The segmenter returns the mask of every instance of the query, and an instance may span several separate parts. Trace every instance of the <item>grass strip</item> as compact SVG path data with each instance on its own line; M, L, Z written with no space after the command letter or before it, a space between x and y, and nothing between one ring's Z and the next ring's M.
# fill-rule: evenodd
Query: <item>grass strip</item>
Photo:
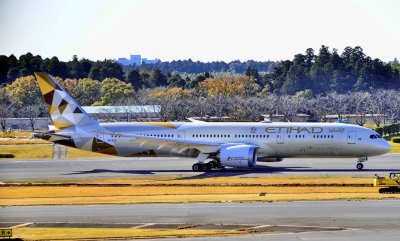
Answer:
M148 178L81 180L75 182L80 184L75 186L71 182L67 186L54 182L36 182L37 186L27 183L21 186L13 186L1 185L0 190L0 205L4 206L23 205L89 204L156 203L214 202L225 202L258 201L264 202L275 201L318 200L351 199L365 199L400 198L398 194L378 194L378 188L372 186L372 178L328 177L255 177L249 178L227 177L216 177L218 178L198 179ZM125 183L130 185L121 185Z
M334 200L361 200L366 199L370 200L375 199L385 199L389 198L400 199L400 194L380 194L377 192L372 192L370 193L299 193L295 194L291 193L277 194L272 194L266 193L265 197L260 194L216 194L194 195L162 195L140 196L113 196L91 197L70 197L48 198L35 198L13 199L0 199L0 206L16 206L49 205L84 205L107 204L134 204L157 203L188 203L211 202L215 203L236 202L271 202L294 201L311 201Z
M53 146L51 144L47 145L45 144L39 145L18 145L0 145L0 154L6 155L12 155L16 159L50 159L52 156L52 150ZM111 156L107 155L101 154L67 147L67 158L108 158Z
M25 240L88 240L123 239L138 239L142 238L146 239L153 238L167 238L198 237L217 236L238 235L244 232L239 231L229 230L195 230L173 229L156 229L112 228L18 228L13 230L13 237L23 238Z

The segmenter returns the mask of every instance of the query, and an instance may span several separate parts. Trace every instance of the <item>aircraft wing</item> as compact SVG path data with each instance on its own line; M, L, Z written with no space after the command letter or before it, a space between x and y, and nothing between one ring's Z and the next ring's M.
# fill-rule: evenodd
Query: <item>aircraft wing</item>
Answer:
M172 146L183 151L187 149L193 148L197 149L203 153L215 153L220 149L222 145L226 144L228 143L201 141L185 140L176 138L172 138L162 137L164 138L146 136L131 134L113 133L107 132L103 132L95 131L95 133L107 135L112 135L120 137L125 137L134 139L137 142L148 143L156 144L161 146L166 145ZM237 142L233 144L238 144Z

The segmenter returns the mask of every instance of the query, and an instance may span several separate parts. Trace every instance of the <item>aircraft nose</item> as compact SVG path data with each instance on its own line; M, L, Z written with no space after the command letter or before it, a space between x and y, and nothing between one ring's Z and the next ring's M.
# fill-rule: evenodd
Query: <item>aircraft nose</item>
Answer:
M389 143L385 140L384 139L384 144L382 146L382 151L383 153L387 153L391 151L391 147Z
M382 139L381 141L376 142L369 146L369 151L368 151L370 155L382 155L387 153L391 150L391 146L390 145L386 140Z

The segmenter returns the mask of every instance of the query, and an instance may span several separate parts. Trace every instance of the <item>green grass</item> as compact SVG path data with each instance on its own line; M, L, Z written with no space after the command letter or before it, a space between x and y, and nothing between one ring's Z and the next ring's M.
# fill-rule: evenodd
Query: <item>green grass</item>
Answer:
M15 157L13 158L22 159L47 159L52 157L52 146L50 145L1 145L0 148L0 154L5 155L12 155Z
M127 179L115 178L100 180L81 180L72 182L69 186L46 185L36 186L32 185L22 186L6 186L0 187L0 206L31 205L77 205L147 203L181 203L204 202L267 202L313 200L335 200L339 199L348 200L400 198L400 194L379 194L378 187L372 187L373 178L329 177L261 177L247 178L225 177L190 180L170 178L132 178ZM110 186L101 184L116 184L131 183L136 185L126 186ZM73 183L96 183L99 185L74 185ZM283 184L276 186L266 186L271 184ZM259 195L264 192L267 195ZM361 186L358 184L366 184Z
M392 149L391 149L390 153L400 153L400 143L393 143L392 141L388 141L391 146Z
M124 228L31 228L17 228L13 230L13 237L23 238L25 240L99 240L132 239L166 238L189 237L220 236L237 235L244 233L244 232L232 230L205 230L157 229L146 229Z
M11 158L13 157L17 159L48 159L52 158L52 151L53 145L0 145L0 158ZM91 152L80 150L73 148L67 148L67 158L106 158L111 156L107 155Z

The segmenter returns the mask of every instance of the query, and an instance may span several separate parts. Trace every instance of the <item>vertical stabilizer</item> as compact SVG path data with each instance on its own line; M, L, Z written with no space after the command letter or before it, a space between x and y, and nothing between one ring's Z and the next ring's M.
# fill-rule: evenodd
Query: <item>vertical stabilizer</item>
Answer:
M45 73L35 73L35 76L38 83L43 96L49 110L50 115L56 129L61 130L69 127L76 126L81 126L90 124L94 124L99 123L85 112L81 107L70 95L62 86L57 83L53 77Z

